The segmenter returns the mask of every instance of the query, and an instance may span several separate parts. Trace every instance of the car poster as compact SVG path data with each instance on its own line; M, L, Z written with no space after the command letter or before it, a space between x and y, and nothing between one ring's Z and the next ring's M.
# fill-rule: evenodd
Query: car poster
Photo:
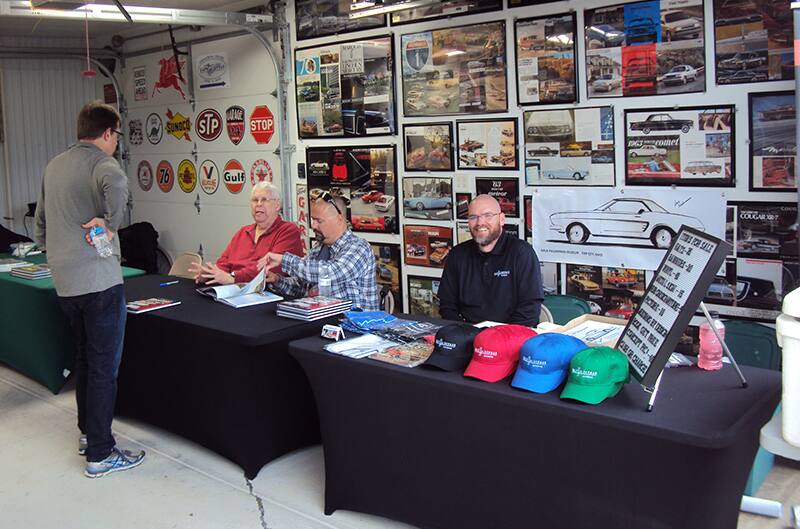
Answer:
M535 189L533 207L533 244L540 260L611 267L656 270L676 234L683 224L723 239L725 231L725 198L719 190L653 188L617 189L595 189L589 190L545 187Z
M626 185L666 185L735 187L734 168L735 157L734 124L735 111L733 104L709 107L660 108L625 111L626 135Z
M457 238L456 244L460 244L469 240L472 240L472 236L467 222L458 222L456 227L457 233L456 232Z
M391 35L370 39L295 50L298 131L301 138L384 135L396 134L393 67L393 46Z
M793 23L790 3L783 0L714 0L715 56L717 84L732 84L794 79L793 34Z
M571 103L577 101L576 70L576 22L574 13L563 14L515 20L515 28L517 87L518 101L520 105Z
M704 8L702 0L649 0L588 10L584 12L585 30L587 94L590 98L600 97L633 96L704 92L706 87L704 36Z
M509 119L457 121L458 169L483 170L515 170L519 169L517 151L517 118Z
M476 178L476 195L486 194L492 196L498 200L501 211L508 217L519 218L519 178Z
M590 307L591 313L599 315L627 320L634 314L646 290L644 270L583 265L566 264L566 293L586 300Z
M438 278L414 276L408 276L409 308L410 315L419 315L440 318L438 293L440 282Z
M749 93L750 153L750 191L784 191L797 192L796 170L797 160L795 99L795 91L782 91L784 92Z
M375 257L376 267L376 276L379 292L383 293L387 289L386 296L391 296L392 300L391 304L394 310L389 312L403 312L403 300L401 280L401 266L400 249L398 245L394 244L386 244L369 242ZM382 307L387 306L382 303Z
M403 192L403 213L405 218L433 220L453 220L453 205L452 178L429 178L405 177L402 182Z
M729 259L724 267L724 273L718 274L710 285L704 300L709 310L716 310L723 316L754 320L773 323L781 311L783 296L798 287L798 269L796 261L792 263L773 260L745 258Z
M504 232L510 235L514 238L519 239L519 225L515 223L507 223L502 226Z
M472 194L467 192L458 192L455 194L456 198L456 218L459 220L467 220L469 205L472 200Z
M797 223L798 206L796 202L728 202L735 209L735 230L736 256L741 257L797 261L799 256L798 250Z
M350 2L343 2L339 0L295 0L295 11L297 40L301 40L337 34L386 26L386 15L374 15L355 18L350 18Z
M404 125L403 130L405 150L405 171L454 171L453 142L452 123L446 123L431 123Z
M508 110L506 76L507 65L506 52L505 21L487 23L401 35L401 53L404 116L437 116L474 113L503 112Z
M561 289L560 272L561 268L561 264L540 261L540 266L542 281L543 291L545 295L558 295Z
M391 25L399 25L452 17L472 14L490 11L494 11L502 9L502 0L472 0L468 1L460 0L443 0L427 6L404 9L395 12L391 14Z
M348 198L352 227L354 231L398 233L397 208L397 185L394 146L338 147L315 147L306 149L306 162L308 177L309 198L312 199L312 191L317 188L328 190L333 194L339 194Z
M448 227L416 225L405 225L403 229L403 241L405 249L405 261L407 265L412 265L439 268L443 268L445 259L453 246L453 229Z
M529 186L557 185L566 186L614 186L615 180L614 120L612 106L555 110L525 111L523 117L525 140L525 183Z
M524 222L525 226L524 230L525 240L532 244L532 207L533 197L530 195L525 195L523 203L524 205Z

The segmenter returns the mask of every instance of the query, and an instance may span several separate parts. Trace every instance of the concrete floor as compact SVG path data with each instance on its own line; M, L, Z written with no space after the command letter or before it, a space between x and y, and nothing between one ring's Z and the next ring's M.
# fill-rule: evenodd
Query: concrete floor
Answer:
M246 480L240 468L220 456L186 440L148 425L120 419L114 423L118 444L124 447L141 447L147 451L147 458L139 468L93 480L85 478L82 473L84 461L76 452L78 434L73 390L69 386L58 395L52 395L42 386L4 366L0 368L0 528L73 529L156 529L306 529L329 528L354 529L398 529L410 526L383 518L340 510L331 516L323 515L324 470L322 448L318 446L294 452L265 466L253 481ZM757 496L795 504L800 503L800 464L779 459ZM784 519L776 519L740 514L738 529L782 529L790 526L788 511L785 507Z

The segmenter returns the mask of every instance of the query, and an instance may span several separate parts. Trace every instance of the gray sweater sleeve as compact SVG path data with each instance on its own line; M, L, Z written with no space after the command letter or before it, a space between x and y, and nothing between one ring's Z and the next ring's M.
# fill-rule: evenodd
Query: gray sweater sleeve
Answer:
M107 227L115 233L123 223L125 210L128 197L127 177L116 162L112 159L102 161L95 166L93 175L104 198L105 206L105 211L104 215Z
M43 179L34 218L35 223L34 232L34 240L40 248L45 249L46 245L46 228L45 205L45 190L44 179Z

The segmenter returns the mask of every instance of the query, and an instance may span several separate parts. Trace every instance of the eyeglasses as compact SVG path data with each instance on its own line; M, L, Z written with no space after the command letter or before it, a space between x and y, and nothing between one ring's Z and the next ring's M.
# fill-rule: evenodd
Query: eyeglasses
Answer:
M122 131L115 129L111 129L119 136L124 137L124 135Z
M317 198L320 199L332 205L335 209L338 214L342 216L342 212L336 202L333 196L328 191L323 191Z
M492 220L496 216L501 214L501 212L488 212L478 215L468 215L467 218L469 222L476 222L480 219L487 222Z

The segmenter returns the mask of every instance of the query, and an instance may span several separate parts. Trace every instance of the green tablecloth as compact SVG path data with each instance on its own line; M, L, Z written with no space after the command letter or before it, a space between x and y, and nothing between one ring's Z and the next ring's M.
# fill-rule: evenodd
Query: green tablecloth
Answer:
M5 364L41 383L54 393L58 393L63 386L74 362L74 343L68 324L58 305L52 279L28 280L11 276L8 272L0 272L0 362ZM123 278L144 275L144 271L133 268L123 267ZM34 264L46 263L46 255L40 254L23 259ZM0 258L7 258L12 256L0 253Z

